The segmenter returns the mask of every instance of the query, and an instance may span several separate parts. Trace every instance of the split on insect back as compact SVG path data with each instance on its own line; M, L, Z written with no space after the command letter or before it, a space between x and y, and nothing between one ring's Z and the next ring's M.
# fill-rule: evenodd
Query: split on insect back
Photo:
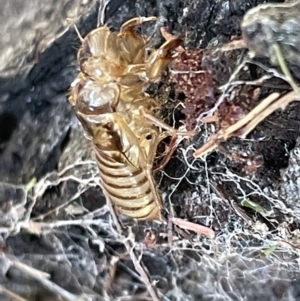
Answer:
M154 113L160 107L158 101L144 92L146 87L152 82L159 80L162 72L174 58L173 50L183 42L178 38L169 39L158 49L148 55L146 51L147 39L135 31L135 27L145 22L157 20L155 17L140 17L129 20L122 25L119 32L113 32L106 26L99 27L90 32L82 41L82 46L78 53L78 61L80 72L72 84L69 100L87 135L93 143L100 174L101 185L105 194L111 202L123 214L140 220L161 219L162 202L153 177L153 166L158 145L162 140L169 136L190 136L190 132L180 133L157 118Z

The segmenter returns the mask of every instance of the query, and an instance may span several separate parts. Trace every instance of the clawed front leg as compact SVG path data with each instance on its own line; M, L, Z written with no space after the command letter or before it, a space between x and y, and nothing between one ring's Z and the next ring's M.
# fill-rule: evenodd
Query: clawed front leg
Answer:
M122 34L126 32L127 31L133 31L134 27L138 26L146 22L153 21L157 20L157 17L153 16L149 17L141 17L133 18L122 24L124 25L121 26L120 33Z
M172 51L182 44L182 38L172 38L168 40L157 50L153 51L151 55L148 58L145 64L145 56L146 52L145 50L145 46L148 42L145 38L138 34L134 31L134 27L138 26L145 22L154 21L158 18L154 17L141 17L137 18L134 18L128 21L123 24L118 35L119 40L120 54L129 64L138 65L130 68L137 69L138 72L146 70L146 76L148 81L154 81L158 80L161 76L162 72L169 63L173 60L175 56Z
M123 59L127 61L128 64L143 64L144 66L145 60L145 48L146 42L143 36L137 33L133 28L145 22L152 21L156 20L156 17L140 17L138 18L134 18L128 21L123 24L118 35L118 40L119 54Z
M157 50L152 53L148 59L146 63L146 72L147 76L150 81L154 81L160 78L162 72L166 67L174 58L175 56L170 52L175 49L179 46L182 45L182 39L178 38L174 38L167 41Z

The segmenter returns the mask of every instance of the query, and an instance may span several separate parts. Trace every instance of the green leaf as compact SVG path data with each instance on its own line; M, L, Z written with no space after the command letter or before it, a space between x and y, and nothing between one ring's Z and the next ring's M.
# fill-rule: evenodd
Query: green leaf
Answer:
M24 186L24 190L27 192L33 188L37 181L37 180L35 177L33 178Z
M265 255L268 256L272 254L275 250L276 249L276 245L272 245L274 246L271 246L266 250L264 252Z
M256 203L248 199L244 199L241 203L241 205L245 207L250 208L255 211L259 213L262 213L264 211L263 207Z

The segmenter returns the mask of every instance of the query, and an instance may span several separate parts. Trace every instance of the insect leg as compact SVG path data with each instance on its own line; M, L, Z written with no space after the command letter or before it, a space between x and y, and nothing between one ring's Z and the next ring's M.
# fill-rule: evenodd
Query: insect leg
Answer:
M182 132L175 129L167 124L156 117L146 112L143 107L140 107L139 110L142 115L147 119L157 126L167 131L170 134L163 134L167 136L162 136L163 138L159 140L162 140L168 136L172 135L179 136L193 136L195 133L195 131L186 131Z
M175 49L182 44L182 39L178 38L174 38L170 40L168 40L157 50L152 53L149 57L146 64L146 72L149 79L149 80L154 81L160 78L162 72L165 68L174 58L174 54L170 52Z
M151 148L154 152L154 154L150 154L154 157L148 156L153 160L151 164L153 164L154 158L155 156L158 143L163 140L169 136L172 136L170 144L165 156L164 157L157 165L152 168L153 171L156 171L162 168L167 164L175 150L180 141L178 140L178 136L192 136L196 133L194 131L190 131L182 132L175 129L154 116L146 112L144 108L140 106L140 113L147 119L157 126L167 131L160 133L155 142L153 142L153 147Z
M135 134L128 125L121 114L117 113L111 114L112 120L112 126L111 133L114 137L116 146L118 145L119 150L131 165L136 166L134 167L139 168L145 164L146 156L145 152L141 149L139 141Z
M134 29L134 27L139 25L144 22L156 20L156 17L142 17L138 18L134 18L124 23L121 28L117 36L119 55L129 64L144 64L145 60L145 40L141 34L137 33Z
M124 23L121 27L120 32L121 34L125 32L126 31L132 31L134 27L135 27L142 24L142 23L150 21L154 21L157 20L157 17L151 16L153 17L141 17L133 18Z
M169 144L169 148L166 152L166 153L161 161L154 166L153 165L152 171L154 172L161 169L168 163L172 156L175 150L177 145L178 145L178 141L177 136L173 135Z
M155 130L151 130L151 131L147 133L148 138L144 137L144 138L140 140L140 148L144 153L145 151L145 156L147 165L147 169L152 170L153 163L156 155L157 147L160 141L160 137L159 132Z

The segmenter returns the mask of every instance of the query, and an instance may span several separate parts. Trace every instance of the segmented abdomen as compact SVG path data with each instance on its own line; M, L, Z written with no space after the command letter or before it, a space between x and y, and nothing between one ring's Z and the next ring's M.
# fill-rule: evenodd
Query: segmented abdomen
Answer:
M101 184L112 204L116 206L122 214L134 218L141 220L149 220L156 219L161 220L161 204L160 197L154 183L154 181L150 171L139 169L127 162L120 162L123 160L116 160L116 156L120 154L101 150L95 147L96 159L99 168Z

